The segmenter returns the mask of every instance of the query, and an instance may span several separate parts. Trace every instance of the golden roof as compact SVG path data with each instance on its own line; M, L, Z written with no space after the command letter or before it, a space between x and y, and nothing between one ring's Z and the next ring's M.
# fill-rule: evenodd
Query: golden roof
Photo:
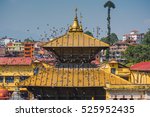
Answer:
M42 46L45 47L109 47L109 45L93 37L83 33L84 32L72 32L70 33L70 32L65 35L55 39L49 42Z
M51 47L109 47L109 45L107 43L103 42L100 40L88 35L84 33L82 29L82 25L79 25L78 19L77 17L77 13L76 15L73 22L72 26L70 26L70 28L68 32L64 35L54 39L50 41L43 45L44 48Z
M71 66L67 68L59 67L58 68L54 67L48 68L50 69L40 71L38 75L33 76L22 82L20 82L20 86L35 86L52 87L96 87L105 86L107 81L107 83L113 85L117 84L121 85L126 84L131 84L131 83L121 78L120 77L110 73L105 72L105 71L100 68L80 68L73 66Z

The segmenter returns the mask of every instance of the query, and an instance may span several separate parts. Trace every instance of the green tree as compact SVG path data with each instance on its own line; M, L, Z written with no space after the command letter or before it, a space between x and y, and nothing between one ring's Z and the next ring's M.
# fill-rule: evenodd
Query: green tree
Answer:
M108 10L107 23L108 21L107 25L108 31L107 36L108 34L108 42L110 42L110 36L111 32L110 19L111 19L110 14L111 8L115 9L113 8L115 8L115 4L111 1L107 1L104 5L104 8L106 8L107 6Z
M108 37L104 37L100 39L102 40L100 41L106 42L104 43L108 43Z
M26 42L33 42L33 40L29 38L27 38L23 41Z
M86 31L85 34L86 34L93 37L93 35L90 31Z
M124 56L127 60L127 62L131 63L135 63L143 61L149 61L150 59L150 50L149 52L150 48L150 45L138 45L136 46L129 46L125 52Z
M102 41L107 43L111 45L112 45L118 41L118 38L116 34L114 33L113 32L110 36L110 41L108 37L104 37L101 39Z
M142 44L149 45L150 45L150 29L148 29L148 31L145 35L143 40L142 38Z

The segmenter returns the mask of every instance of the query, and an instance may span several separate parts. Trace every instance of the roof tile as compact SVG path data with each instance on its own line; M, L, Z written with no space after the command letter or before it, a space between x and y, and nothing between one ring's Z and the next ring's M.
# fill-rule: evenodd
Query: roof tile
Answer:
M141 62L139 63L138 63L130 67L130 70L145 71L150 71L150 62Z
M32 59L30 58L26 58L28 57L24 58L26 57L1 57L0 60L0 65L30 65L32 63Z

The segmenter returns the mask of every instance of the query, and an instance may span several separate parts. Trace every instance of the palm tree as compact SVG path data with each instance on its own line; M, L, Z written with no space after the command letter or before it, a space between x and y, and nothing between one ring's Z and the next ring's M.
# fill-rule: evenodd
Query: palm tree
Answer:
M108 9L108 14L107 18L108 24L107 25L108 31L107 36L108 34L108 40L110 45L110 36L111 32L110 21L111 18L110 15L111 8L115 9L113 8L115 8L115 4L111 1L107 1L104 5L104 9L105 8L107 7Z

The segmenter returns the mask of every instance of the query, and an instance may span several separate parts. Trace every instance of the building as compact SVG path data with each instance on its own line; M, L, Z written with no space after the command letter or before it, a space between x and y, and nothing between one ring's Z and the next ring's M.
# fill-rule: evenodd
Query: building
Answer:
M19 82L28 78L28 77L33 75L34 74L33 70L32 61L30 58L16 57L3 57L1 58L0 59L0 86L2 86L8 89L8 90L11 94L16 88ZM20 88L20 91L24 92L28 91L24 88Z
M107 72L114 74L126 80L129 80L130 74L130 68L124 65L123 65L115 60L116 59L113 59L109 61L108 64L102 64L101 67L102 68Z
M34 56L38 55L40 50L41 50L41 48L42 42L35 42L34 47Z
M33 67L33 63L31 59L32 58L16 57L1 57L0 60L0 86L7 88L10 94L14 91L15 91L20 81L22 81L26 79L30 76L33 76L34 74L34 70L36 66L35 64ZM24 95L26 94L27 96L27 92L26 88L19 88L19 91L21 91L23 96L24 93ZM25 97L27 97L26 95Z
M54 65L47 65L45 62L46 67L42 69L38 70L38 73L19 83L19 87L26 87L29 91L33 93L35 98L40 99L59 100L57 99L66 100L82 100L84 99L89 100L93 99L98 100L110 99L121 100L146 99L150 99L144 94L149 94L150 88L150 82L142 83L144 82L137 83L135 78L132 79L130 70L125 66L113 60L108 63L108 64L98 61L98 58L101 58L99 53L103 50L105 51L109 46L108 44L103 42L100 40L88 35L84 33L82 29L82 25L78 23L77 12L76 14L73 23L70 27L67 33L48 42L43 45L42 47L47 50L52 52L57 56L56 58L58 62ZM150 79L149 75L146 79Z
M34 52L34 58L32 59L37 60L38 60L38 61L47 63L53 65L57 63L57 60L55 55L51 52L49 52L42 47L43 44L45 44L45 42L36 42L34 45L34 49L35 47Z
M120 88L121 89L117 90L117 86L113 86L113 89L112 87L107 91L110 91L109 94L111 98L109 99L116 99L114 100L120 99L131 100L135 99L136 100L150 100L150 62L142 62L135 64L130 67L130 75L128 81L132 84L128 85L120 86Z
M6 46L6 50L9 55L12 54L10 55L20 57L18 56L22 57L21 56L23 57L24 50L24 46L22 42L16 42L18 41L14 42L9 42Z
M43 57L50 54L49 53L47 50L43 49L42 45L46 43L47 42L35 42L34 45L34 57L39 57L39 56Z
M4 46L0 46L0 57L4 57L6 54L6 48Z
M32 98L30 94L32 94L24 87L18 87L19 82L23 81L27 79L31 76L33 76L37 74L38 72L38 70L49 68L49 65L44 63L42 63L39 61L34 61L29 57L1 57L0 60L0 88L7 89L9 93L9 97L11 97L14 91L15 93L16 91L20 93L22 98L28 99L26 98Z
M42 47L47 50L53 53L56 57L58 62L54 65L49 67L49 68L41 70L37 75L37 79L35 79L35 77L28 78L25 82L21 82L19 86L27 86L27 89L34 94L35 97L39 99L93 99L91 98L100 99L105 99L106 95L105 94L105 90L101 86L96 88L97 84L102 84L102 86L104 81L103 79L100 83L98 79L93 76L93 72L96 71L97 78L103 71L102 71L98 68L98 65L94 64L93 60L95 59L95 55L97 55L102 49L106 49L110 46L109 45L101 41L100 40L88 35L83 32L81 23L80 26L78 20L77 15L76 15L74 19L73 23L70 27L68 32L67 33L48 42L43 45ZM96 80L97 82L93 87L93 82L91 82ZM99 90L100 92L101 90L102 95L98 95ZM88 78L91 77L91 79Z
M123 41L129 39L134 39L132 40L136 41L136 43L140 43L141 41L144 37L144 33L140 33L136 30L131 31L129 34L127 34L123 35Z
M137 45L135 40L131 39L125 39L127 40L122 41L124 40L121 40L117 42L111 46L110 47L110 52L109 57L110 55L110 60L113 59L117 60L119 62L125 62L126 61L124 57L123 58L125 50L129 47L127 46L133 45Z
M24 57L28 57L33 58L34 54L34 42L24 42Z
M2 37L4 38L0 38L0 46L5 46L9 43L12 42L16 42L16 40L12 38Z
M146 84L150 82L150 62L141 62L139 63L138 63L134 65L133 64L130 68L131 72L131 82L133 83L137 83L142 84L140 83L145 84Z

